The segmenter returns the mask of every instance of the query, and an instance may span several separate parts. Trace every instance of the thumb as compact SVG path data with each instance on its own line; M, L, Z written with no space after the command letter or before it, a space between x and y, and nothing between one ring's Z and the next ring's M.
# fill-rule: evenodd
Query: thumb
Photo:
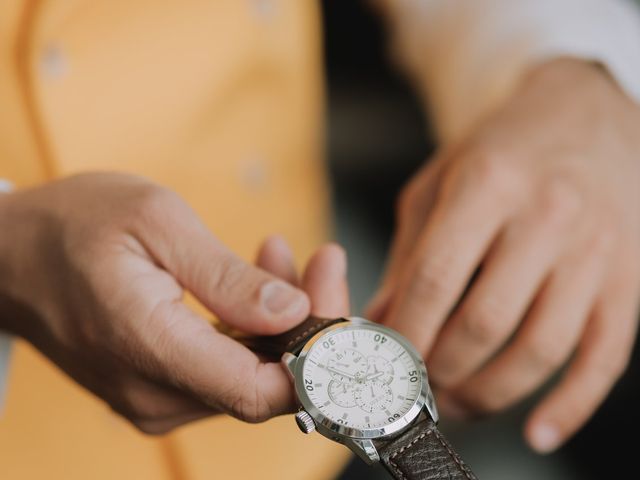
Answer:
M172 205L171 224L164 219L153 233L153 239L147 238L144 243L158 262L185 288L194 294L196 298L223 321L234 328L248 333L264 335L275 334L285 331L302 321L310 313L309 299L304 292L269 273L246 262L232 252L210 233L189 207L181 202L179 206Z

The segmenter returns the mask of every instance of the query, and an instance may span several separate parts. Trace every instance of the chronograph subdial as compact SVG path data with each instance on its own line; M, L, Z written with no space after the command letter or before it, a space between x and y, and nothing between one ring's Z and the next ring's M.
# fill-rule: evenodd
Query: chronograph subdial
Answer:
M332 380L329 384L328 389L328 393L331 400L336 404L342 407L347 408L355 407L356 403L354 395L354 389L353 384Z
M388 385L393 381L394 371L393 367L389 361L382 357L378 356L369 356L367 359L367 367L366 374L364 378L365 381L372 380L376 380Z
M387 409L392 404L393 398L393 393L391 388L386 384L377 380L373 380L365 383L359 383L354 388L354 397L356 405L365 412L371 413Z
M336 352L327 362L327 369L330 373L332 378L337 381L343 383L354 383L364 376L367 370L367 363L366 359L361 353L354 349L346 348Z

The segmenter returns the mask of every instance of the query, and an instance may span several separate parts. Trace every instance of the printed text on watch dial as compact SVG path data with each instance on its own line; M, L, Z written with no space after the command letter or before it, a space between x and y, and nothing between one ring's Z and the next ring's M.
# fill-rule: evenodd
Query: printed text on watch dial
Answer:
M421 387L421 379L418 367L403 346L390 336L373 329L362 328L338 330L323 337L313 345L306 358L303 374L304 388L311 401L323 414L335 422L353 428L364 429L384 427L400 418L410 410L419 395Z

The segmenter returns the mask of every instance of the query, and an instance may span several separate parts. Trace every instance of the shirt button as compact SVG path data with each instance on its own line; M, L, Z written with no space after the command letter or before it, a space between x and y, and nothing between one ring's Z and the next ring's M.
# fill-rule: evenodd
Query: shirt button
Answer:
M2 178L0 178L0 193L7 193L12 191L14 187L12 182L6 179Z
M68 72L68 62L66 57L60 47L54 44L53 44L46 47L42 53L40 65L41 66L41 70L44 76L51 79L57 79L62 77Z
M260 18L265 19L270 19L274 17L276 13L277 8L276 4L276 0L250 0L254 11Z
M255 157L247 160L240 165L240 179L243 185L253 192L260 192L266 189L268 184L268 172L266 166L266 162L265 158Z

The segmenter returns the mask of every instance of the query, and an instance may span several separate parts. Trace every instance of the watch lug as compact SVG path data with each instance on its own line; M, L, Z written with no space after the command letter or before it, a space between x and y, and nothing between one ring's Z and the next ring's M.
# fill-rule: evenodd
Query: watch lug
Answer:
M371 322L371 321L361 317L353 316L349 316L351 317L344 317L344 319L356 324L370 324L374 322Z
M295 378L295 369L296 363L298 358L293 354L289 352L285 352L281 358L281 362L284 366L286 370L291 381L293 382Z
M368 439L346 439L344 443L349 448L359 457L368 464L370 465L380 461L379 455L372 441Z
M426 402L425 403L425 407L432 420L437 424L439 420L439 414L436 406L435 399L432 392L430 387L427 392Z

